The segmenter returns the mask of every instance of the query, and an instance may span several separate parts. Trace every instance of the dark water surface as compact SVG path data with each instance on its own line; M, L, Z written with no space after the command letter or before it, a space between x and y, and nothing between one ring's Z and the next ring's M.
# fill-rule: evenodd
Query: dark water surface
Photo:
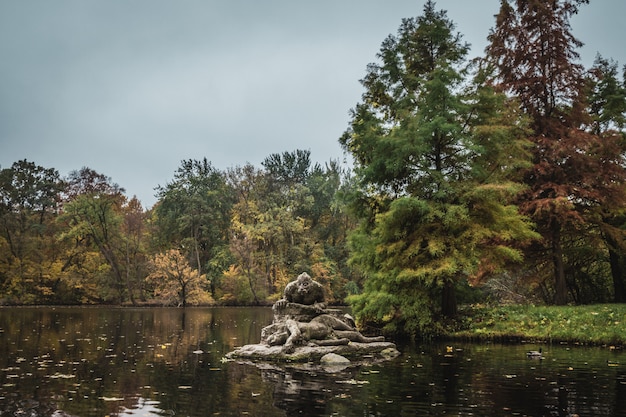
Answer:
M544 345L545 360L527 360L525 352L538 346L483 344L438 344L399 346L402 356L385 363L330 372L319 369L252 365L223 361L224 355L239 345L259 342L261 328L272 321L270 308L199 308L187 309L147 308L0 308L0 416L294 416L626 416L626 357L621 350L553 345Z

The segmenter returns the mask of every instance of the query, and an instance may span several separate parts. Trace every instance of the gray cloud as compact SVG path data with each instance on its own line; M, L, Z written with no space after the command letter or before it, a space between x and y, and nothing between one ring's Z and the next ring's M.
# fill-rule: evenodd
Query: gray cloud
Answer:
M330 0L303 2L288 0L244 1L191 0L171 1L163 0L111 1L93 0L0 1L0 167L25 158L43 166L57 168L62 176L85 165L108 176L149 206L155 202L153 188L170 180L182 159L207 157L216 167L225 168L250 162L257 165L271 153L310 148L314 160L320 162L343 158L337 140L347 126L349 109L359 101L362 90L358 80L364 76L366 64L373 61L385 36L396 31L402 18L420 15L424 1ZM624 63L626 59L619 43L624 35L623 26L598 25L598 19L616 19L626 13L625 6L592 1L573 22L576 35L588 44L583 58L589 61L599 51ZM437 6L447 10L466 40L474 45L474 56L481 53L500 1L439 0Z

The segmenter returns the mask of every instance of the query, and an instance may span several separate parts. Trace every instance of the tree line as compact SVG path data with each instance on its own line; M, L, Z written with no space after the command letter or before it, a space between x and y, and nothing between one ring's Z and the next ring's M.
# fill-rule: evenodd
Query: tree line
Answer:
M309 150L269 155L259 168L249 165L220 171L206 159L182 161L172 180L157 189L158 202L146 211L137 199L126 197L123 189L106 176L85 167L62 178L55 169L42 167L24 159L0 171L0 185L2 234L0 240L0 283L3 302L13 304L72 304L97 303L140 304L154 302L169 305L203 304L250 305L265 304L278 297L284 286L302 271L310 271L326 286L330 302L341 302L350 288L347 264L346 235L355 223L342 207L339 196L346 186L347 176L337 162L311 165Z
M396 35L389 35L361 82L365 91L352 111L348 127L339 140L344 151L354 159L350 170L338 163L312 164L309 151L299 150L269 155L258 168L249 164L219 171L206 159L183 161L170 182L157 188L158 203L148 211L105 176L85 167L61 179L57 171L24 160L0 171L0 293L6 303L67 303L266 304L278 298L287 282L304 270L325 286L329 302L349 302L360 322L404 334L432 333L456 314L458 304L472 302L541 302L558 304L626 301L626 166L626 84L617 62L598 55L591 68L583 68L576 50L583 44L572 35L569 20L588 0L504 0L501 4L484 56L468 60L469 47L445 13L428 0L420 17L403 19Z

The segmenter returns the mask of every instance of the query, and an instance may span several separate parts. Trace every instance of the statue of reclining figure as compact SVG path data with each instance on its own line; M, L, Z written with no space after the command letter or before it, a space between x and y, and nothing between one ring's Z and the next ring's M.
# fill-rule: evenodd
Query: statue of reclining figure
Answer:
M284 323L276 323L265 328L262 333L262 338L269 346L278 345L284 345L283 349L285 353L292 353L297 345L301 345L309 341L318 345L329 346L347 344L350 342L371 343L384 341L384 337L366 337L345 322L331 315L325 314L321 314L313 319L309 322L301 322L291 319L286 320Z
M287 284L282 298L274 303L274 323L264 328L261 335L261 343L271 346L283 345L283 351L290 354L295 350L296 346L311 342L315 344L328 346L348 344L350 342L370 343L384 341L384 337L365 337L357 330L351 317L347 315L340 317L340 310L327 310L324 300L323 286L314 280L306 273L302 273L293 281Z

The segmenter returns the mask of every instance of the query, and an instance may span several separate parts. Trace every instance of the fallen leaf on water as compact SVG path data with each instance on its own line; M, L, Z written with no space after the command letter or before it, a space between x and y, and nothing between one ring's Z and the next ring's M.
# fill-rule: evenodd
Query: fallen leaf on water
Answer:
M369 381L364 381L360 380L350 379L351 380L336 381L337 383L344 384L356 385L369 384Z
M46 376L49 378L56 379L66 379L75 378L75 376L76 375L55 373L55 374Z

